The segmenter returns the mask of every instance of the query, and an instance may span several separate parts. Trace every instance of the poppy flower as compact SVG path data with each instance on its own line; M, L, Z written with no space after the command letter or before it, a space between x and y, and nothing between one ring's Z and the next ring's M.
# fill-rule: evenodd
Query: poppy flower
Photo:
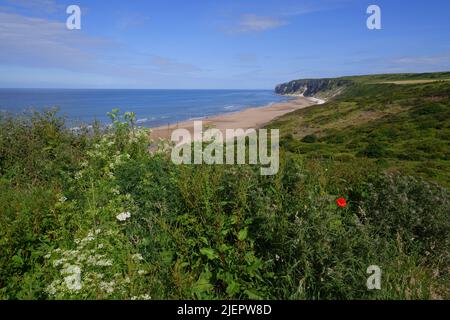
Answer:
M347 206L347 202L345 198L340 198L336 200L337 205L340 207L345 207Z

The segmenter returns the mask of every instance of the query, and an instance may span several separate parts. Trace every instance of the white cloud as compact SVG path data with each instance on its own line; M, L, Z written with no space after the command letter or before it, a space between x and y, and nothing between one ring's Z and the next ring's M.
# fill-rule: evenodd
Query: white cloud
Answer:
M260 32L281 27L287 24L287 22L276 17L260 16L253 14L242 14L237 24L228 29L228 33L239 33L256 32Z
M89 70L95 65L97 58L94 52L97 50L111 47L112 43L104 39L87 36L78 31L68 31L64 22L52 21L45 19L28 17L16 14L0 12L0 60L2 64L9 64L22 66L53 67L63 68L71 70Z
M14 7L19 8L23 8L28 9L31 11L36 12L53 13L57 11L57 10L61 10L65 7L61 4L57 4L55 0L6 0L7 4Z
M450 62L450 54L441 54L443 55L427 56L403 57L394 59L393 58L390 62L393 64L404 65L436 65L448 63Z

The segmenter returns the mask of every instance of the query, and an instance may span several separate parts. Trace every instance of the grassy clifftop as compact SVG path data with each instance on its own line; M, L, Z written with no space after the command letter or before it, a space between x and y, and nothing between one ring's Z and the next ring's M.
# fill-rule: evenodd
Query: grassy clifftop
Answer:
M272 123L270 127L281 129L283 147L292 152L302 154L310 158L326 158L341 161L358 158L374 162L386 169L400 171L421 176L449 187L450 183L450 80L450 73L433 73L429 74L405 74L350 77L344 78L352 82L342 94L330 100L327 104L316 106L289 114Z
M342 93L347 88L357 84L380 84L384 83L401 84L413 84L430 83L440 81L450 81L450 72L441 72L437 73L416 73L388 74L372 75L350 76L335 78L311 79L300 79L277 85L274 91L278 94L285 95L303 95L307 97L317 96L315 97L330 99Z

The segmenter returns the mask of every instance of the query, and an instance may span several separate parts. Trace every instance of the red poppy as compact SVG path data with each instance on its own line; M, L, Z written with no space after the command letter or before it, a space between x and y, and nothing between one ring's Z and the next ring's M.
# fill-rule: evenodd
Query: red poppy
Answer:
M347 202L345 198L340 198L336 200L337 205L340 207L345 207L347 206Z

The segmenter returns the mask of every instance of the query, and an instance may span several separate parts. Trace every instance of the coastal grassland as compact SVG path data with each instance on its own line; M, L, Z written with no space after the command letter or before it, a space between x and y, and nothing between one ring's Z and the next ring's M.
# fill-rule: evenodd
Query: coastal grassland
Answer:
M392 82L397 83L406 83L412 84L432 82L441 81L448 81L450 78L450 72L435 72L433 73L401 73L369 75L341 77L337 79L343 79L352 81L358 83L363 83L368 84Z
M446 187L450 187L450 82L442 82L407 84L373 84L367 78L364 83L356 83L339 96L325 104L298 111L285 116L272 123L269 127L280 129L282 136L281 143L286 150L303 155L311 159L330 159L338 161L349 161L353 159L364 159L370 162L374 162L386 170L396 171L415 176L420 176L430 181L436 182Z
M147 152L150 144L147 131L136 127L134 114L121 115L115 110L110 114L113 126L103 129L97 127L71 132L53 111L21 117L1 116L0 122L0 299L435 299L448 298L448 248L450 195L448 189L420 178L385 171L372 157L356 155L360 149L339 149L343 154L339 161L323 155L338 149L340 145L322 140L338 135L339 131L330 131L334 135L317 132L319 142L301 143L301 131L285 137L281 154L279 174L262 177L258 166L173 165L164 142L152 153ZM372 93L382 102L386 94L376 95L372 88L359 87L336 102L341 108L336 117L321 106L283 118L278 124L286 128L297 128L296 119L306 116L318 127L336 122L341 117L350 117L361 101L345 101L358 92ZM409 96L405 93L397 93L390 103L372 103L375 112L385 112L393 102L403 111L421 117L428 114L421 108L400 103ZM366 286L366 269L371 265L381 266L383 273L381 290L369 291ZM433 99L438 113L443 99L439 89ZM344 196L350 204L345 208L337 207L335 200ZM386 89L392 96L397 90L387 84ZM429 89L423 89L423 99L429 99ZM366 150L366 142L361 142L362 150Z

